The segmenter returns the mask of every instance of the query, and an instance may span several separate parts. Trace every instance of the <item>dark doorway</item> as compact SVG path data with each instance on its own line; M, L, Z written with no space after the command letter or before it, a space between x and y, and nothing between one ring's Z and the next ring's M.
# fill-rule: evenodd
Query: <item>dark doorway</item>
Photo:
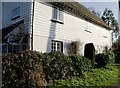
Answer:
M95 57L95 48L93 44L94 43L89 43L85 45L84 53L84 57L89 58L87 59L93 60Z

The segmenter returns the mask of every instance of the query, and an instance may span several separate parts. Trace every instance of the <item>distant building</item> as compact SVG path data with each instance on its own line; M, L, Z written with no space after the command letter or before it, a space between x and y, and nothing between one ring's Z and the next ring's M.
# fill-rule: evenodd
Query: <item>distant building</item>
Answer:
M97 53L100 53L106 50L106 49L110 49L112 45L112 37L111 30L113 29L106 24L99 18L92 13L85 7L79 3L77 2L40 2L36 1L34 2L3 2L2 7L3 10L2 15L3 17L2 21L3 25L2 32L3 33L2 38L3 40L2 45L3 49L3 53L12 53L20 51L27 49L34 50L42 52L44 52L59 51L67 54L69 51L69 44L74 41L79 41L79 53L84 56L85 46L89 44L93 44Z

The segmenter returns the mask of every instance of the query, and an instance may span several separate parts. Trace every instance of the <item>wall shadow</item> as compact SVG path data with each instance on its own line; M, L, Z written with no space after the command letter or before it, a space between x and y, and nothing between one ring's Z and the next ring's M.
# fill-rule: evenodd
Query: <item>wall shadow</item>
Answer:
M54 8L52 8L52 12L51 23L48 37L47 45L46 52L52 52L50 51L51 49L51 41L55 39L56 35L56 30L57 22L54 21L54 23L52 20L55 16L54 12Z

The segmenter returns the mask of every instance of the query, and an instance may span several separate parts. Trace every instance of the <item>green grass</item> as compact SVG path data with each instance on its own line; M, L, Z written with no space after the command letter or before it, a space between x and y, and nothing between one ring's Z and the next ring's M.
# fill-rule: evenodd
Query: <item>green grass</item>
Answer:
M85 74L81 77L75 77L71 79L63 80L59 80L53 84L49 84L48 86L53 88L55 87L62 86L62 88L65 88L73 86L78 86L82 88L84 85L84 87L89 86L105 86L103 87L108 86L112 86L118 83L118 76L119 72L118 67L119 69L120 65L110 65L105 68L92 69L91 71L84 73ZM120 76L119 79L120 81Z

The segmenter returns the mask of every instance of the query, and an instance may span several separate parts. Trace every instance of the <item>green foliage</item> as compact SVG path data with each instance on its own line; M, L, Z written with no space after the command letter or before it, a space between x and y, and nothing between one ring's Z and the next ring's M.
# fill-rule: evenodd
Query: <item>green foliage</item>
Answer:
M90 71L85 73L85 76L79 77L75 77L71 79L63 80L59 80L53 84L48 84L48 87L51 88L59 88L57 87L65 88L72 87L83 88L86 87L84 88L93 87L95 86L96 88L99 87L103 87L101 88L105 87L106 88L106 86L112 86L118 83L118 78L119 72L118 74L119 69L118 71L118 66L111 66L113 65L109 66L106 68L101 68L93 69Z
M50 52L52 53L45 54L44 61L43 60L44 70L46 77L47 82L54 82L55 80L62 79L70 78L75 75L77 75L78 71L77 70L71 63L71 59L67 56L62 53L58 52Z
M3 61L2 62L3 80L2 82L3 88L38 88L41 86L46 86L48 81L48 83L53 83L58 80L61 79L68 79L73 77L74 76L81 76L84 72L89 70L90 68L91 70L91 64L90 60L86 58L79 55L77 55L67 56L62 53L58 52L44 53L39 53L35 51L25 51L14 54L7 54L2 57Z
M90 70L92 66L91 61L89 59L79 55L71 55L70 57L72 60L72 62L75 67L75 69L76 67L79 72L79 74L82 74L86 71Z
M115 29L113 31L116 33L118 33L119 29L119 25L116 19L115 18L113 13L112 10L111 10L107 8L106 8L103 13L102 17L101 17L103 21Z
M25 52L21 52L16 54L7 54L2 57L2 84L3 88L30 88L28 87L33 88L37 86L39 87L42 86L46 86L46 84L45 77L43 72L42 63L41 61L43 57L43 55L37 52L27 51L23 51Z
M113 46L114 52L120 52L120 35L114 44L113 42Z
M97 67L104 67L108 64L110 64L114 63L115 59L115 56L113 52L106 52L108 53L104 53L98 54L96 55L95 60L97 64Z
M69 54L78 54L79 52L79 46L80 42L78 41L74 41L70 43L69 46Z
M115 54L111 51L107 52L105 54L108 60L108 64L113 64L115 61Z
M120 63L120 52L115 52L115 63Z

